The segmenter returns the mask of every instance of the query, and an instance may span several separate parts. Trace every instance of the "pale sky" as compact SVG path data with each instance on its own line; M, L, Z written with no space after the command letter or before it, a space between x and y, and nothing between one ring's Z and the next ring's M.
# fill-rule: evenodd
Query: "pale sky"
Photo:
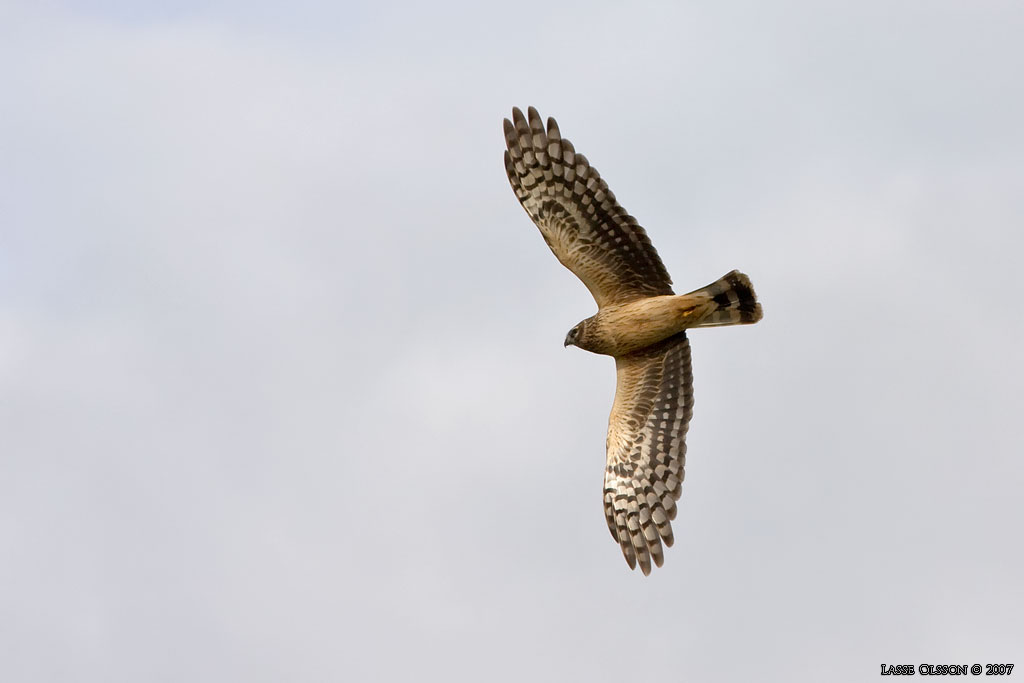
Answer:
M0 680L16 682L626 681L859 681L877 678L880 664L1024 663L1024 435L1024 316L1018 267L1024 246L1024 4L1008 1L561 3L129 2L0 2L0 562ZM567 329L596 310L587 290L553 258L506 183L500 120L528 104L553 117L652 237L680 292L698 288L736 267L751 275L765 310L760 325L692 332L696 403L674 546L650 577L629 571L605 526L601 504L605 430L614 390L613 361L561 345Z

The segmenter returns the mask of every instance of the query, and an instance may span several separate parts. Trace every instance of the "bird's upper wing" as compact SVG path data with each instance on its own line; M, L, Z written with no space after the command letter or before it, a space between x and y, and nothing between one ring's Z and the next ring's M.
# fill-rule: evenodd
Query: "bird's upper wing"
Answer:
M616 358L617 388L609 423L604 494L604 509L609 530L622 549L628 564L633 568L639 563L644 574L650 573L652 557L657 567L663 563L663 545L672 546L673 538L670 522L676 516L676 504L684 477L685 437L692 413L693 401L690 347L684 331L651 347Z
M513 121L503 120L507 149L504 158L507 174L516 195L559 261L579 277L591 292L600 307L646 297L673 293L669 275L643 228L618 203L605 182L582 154L577 154L569 141L561 136L554 118L548 118L546 131L536 109L529 107L529 121L518 108L513 109Z

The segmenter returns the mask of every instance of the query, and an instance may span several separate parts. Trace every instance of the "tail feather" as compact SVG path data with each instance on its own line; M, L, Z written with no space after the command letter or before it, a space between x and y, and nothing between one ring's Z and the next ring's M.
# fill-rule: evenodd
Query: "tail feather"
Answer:
M708 298L716 305L693 327L705 327L740 324L753 324L762 319L763 313L749 278L741 272L734 270L713 283L707 286L690 293L685 296Z

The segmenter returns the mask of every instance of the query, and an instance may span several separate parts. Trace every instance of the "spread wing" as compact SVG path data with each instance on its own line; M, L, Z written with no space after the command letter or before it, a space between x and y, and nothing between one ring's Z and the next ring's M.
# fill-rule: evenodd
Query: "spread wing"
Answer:
M682 332L646 349L616 358L617 388L609 423L604 494L604 508L609 530L621 547L629 567L634 568L639 563L644 574L650 573L652 557L657 567L663 563L663 545L672 546L673 538L670 522L676 516L676 504L684 477L685 437L692 413L693 401L690 349L686 333Z
M605 182L582 154L577 154L569 141L561 136L554 118L548 118L546 131L536 109L529 107L529 121L518 108L513 109L513 121L503 120L507 149L504 158L506 170L515 194L560 262L580 278L590 291L600 307L646 297L673 293L669 275L643 228L618 203Z

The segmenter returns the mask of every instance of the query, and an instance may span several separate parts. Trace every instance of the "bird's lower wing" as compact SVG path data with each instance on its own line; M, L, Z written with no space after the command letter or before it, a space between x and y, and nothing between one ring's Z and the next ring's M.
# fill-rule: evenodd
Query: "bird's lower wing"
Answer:
M616 358L617 382L615 398L609 421L604 497L604 508L609 530L621 547L627 563L634 569L638 562L644 574L650 573L652 557L657 567L663 563L663 546L672 546L673 538L670 522L676 516L676 504L684 477L685 437L692 413L693 401L690 347L684 331L644 350Z

